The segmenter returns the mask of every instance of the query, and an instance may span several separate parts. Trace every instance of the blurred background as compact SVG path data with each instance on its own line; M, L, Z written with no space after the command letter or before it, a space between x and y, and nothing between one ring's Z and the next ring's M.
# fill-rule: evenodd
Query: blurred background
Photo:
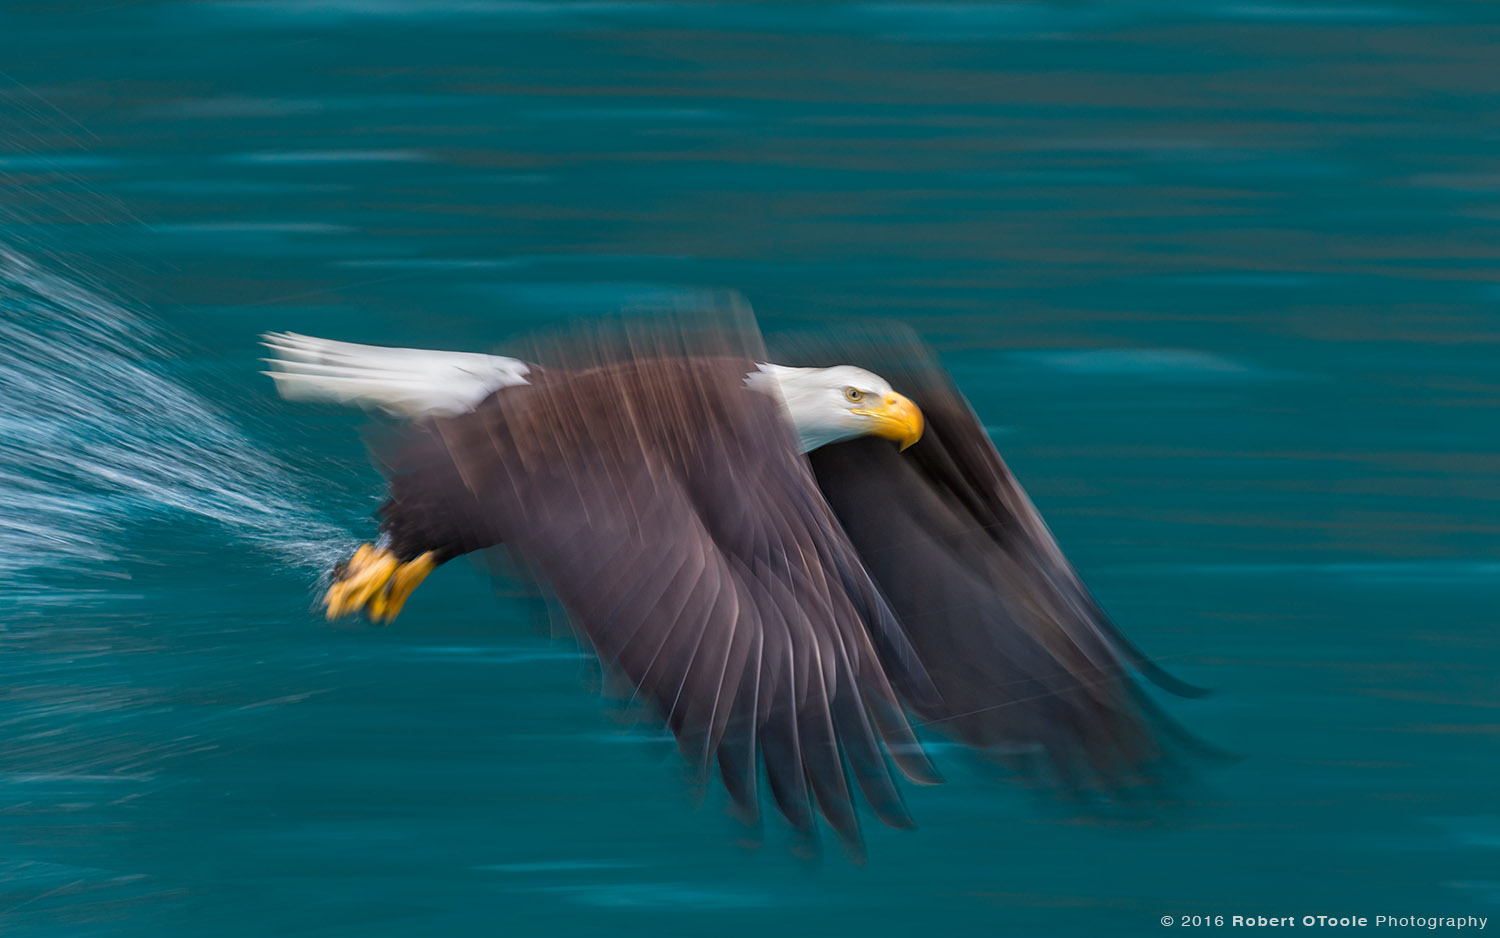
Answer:
M659 3L516 0L230 0L202 3L9 1L0 13L0 908L6 935L760 934L1161 933L1164 914L1489 915L1500 909L1500 634L1500 376L1500 4L1468 2ZM1149 825L1111 828L999 781L937 742L946 786L908 791L916 832L868 826L869 864L793 859L782 827L748 850L716 791L697 803L667 737L621 725L571 646L538 633L528 611L468 564L449 564L420 590L394 628L324 623L313 607L317 574L368 531L381 488L352 413L279 403L259 371L257 333L287 329L360 342L483 350L542 325L624 309L740 302L752 303L767 331L895 317L933 342L1083 575L1128 634L1180 676L1218 689L1212 698L1166 704L1186 725L1245 758L1209 773L1188 806Z

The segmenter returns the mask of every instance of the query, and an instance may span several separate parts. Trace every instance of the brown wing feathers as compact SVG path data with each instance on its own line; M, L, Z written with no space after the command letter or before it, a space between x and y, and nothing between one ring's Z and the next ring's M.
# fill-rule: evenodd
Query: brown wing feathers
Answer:
M928 426L921 441L900 455L873 439L856 440L824 447L808 455L821 489L898 618L941 695L937 704L910 700L922 720L972 746L996 753L1019 768L1034 768L1063 787L1120 793L1136 783L1159 780L1169 755L1163 739L1201 746L1146 699L1130 674L1132 667L1175 694L1196 695L1201 691L1166 674L1124 638L1097 606L965 401L927 349L907 333L895 330L799 350L805 363L850 362L880 373L922 408Z
M502 543L547 583L603 660L614 663L663 716L689 760L703 768L716 759L729 794L754 813L759 762L776 805L799 830L812 830L816 810L850 844L859 840L852 785L858 785L883 821L909 824L885 751L892 746L901 770L916 778L934 777L902 714L887 668L905 689L924 686L920 665L826 504L773 400L743 388L749 361L626 362L535 384L524 393L500 392L473 413L425 422L392 458L392 498L385 513L393 542L415 541L439 531L461 532L462 544Z
M581 371L535 369L530 386L499 391L470 414L424 420L389 453L390 499L382 510L385 531L402 558L434 548L449 556L502 543L556 593L581 635L659 711L690 761L704 772L715 761L729 795L752 816L758 808L760 772L778 809L799 830L812 831L819 813L851 845L859 841L855 786L886 824L910 824L891 765L913 779L936 780L902 707L968 744L1007 755L1015 765L1040 760L1050 778L1072 787L1112 790L1151 774L1164 755L1160 737L1177 732L1142 696L1128 672L1132 666L1172 691L1193 692L1149 663L1101 614L962 398L924 350L899 335L801 355L807 364L853 363L879 373L924 409L928 434L903 455L886 441L867 439L824 447L804 459L771 399L744 390L745 358L602 357Z

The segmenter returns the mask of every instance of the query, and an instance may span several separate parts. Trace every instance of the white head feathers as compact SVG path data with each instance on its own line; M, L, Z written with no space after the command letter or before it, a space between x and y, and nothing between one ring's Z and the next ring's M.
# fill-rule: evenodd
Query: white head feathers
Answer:
M745 377L747 387L775 396L781 401L787 417L797 432L803 451L807 452L827 444L871 433L869 414L863 412L872 404L884 401L893 393L891 386L881 377L863 369L847 365L819 368L802 368L763 363Z

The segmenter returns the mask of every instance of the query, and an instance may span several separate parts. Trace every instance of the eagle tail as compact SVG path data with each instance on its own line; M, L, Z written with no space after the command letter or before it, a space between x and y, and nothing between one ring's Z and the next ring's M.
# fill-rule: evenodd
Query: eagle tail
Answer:
M274 380L279 393L286 399L320 401L358 406L400 417L412 418L433 414L454 414L470 410L496 389L527 383L530 366L516 359L483 354L361 345L284 332L263 334L260 341L271 353L265 373Z

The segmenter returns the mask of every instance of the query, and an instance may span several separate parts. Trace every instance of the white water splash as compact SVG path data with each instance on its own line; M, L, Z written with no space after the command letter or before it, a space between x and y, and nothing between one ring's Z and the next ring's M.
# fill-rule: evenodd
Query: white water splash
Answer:
M42 569L106 573L122 531L132 519L179 515L207 518L284 560L324 569L351 544L349 532L319 519L287 468L263 452L230 418L166 372L161 337L150 322L0 245L0 592L44 594L33 579Z

